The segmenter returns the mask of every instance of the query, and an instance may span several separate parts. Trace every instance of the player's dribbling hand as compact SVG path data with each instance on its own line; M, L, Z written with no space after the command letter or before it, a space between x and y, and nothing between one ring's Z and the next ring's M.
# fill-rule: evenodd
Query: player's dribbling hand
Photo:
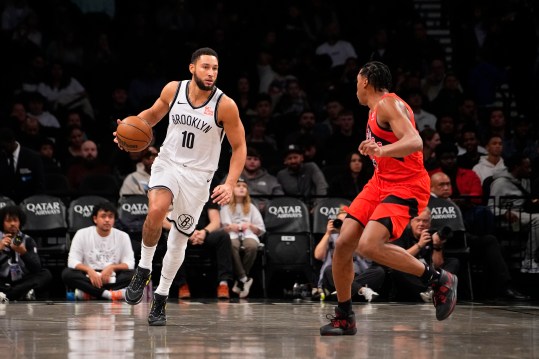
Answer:
M224 183L226 184L219 185L215 187L211 196L213 200L213 202L218 204L222 206L227 204L230 202L232 194L232 187L228 184Z
M117 132L115 131L113 132L114 140L112 140L116 143L119 149L125 151L125 150L119 143L117 137ZM119 125L122 121L123 120L117 119L117 125Z
M377 143L372 139L368 139L361 142L358 148L359 152L363 155L368 156L375 156L379 157L381 154L381 150Z

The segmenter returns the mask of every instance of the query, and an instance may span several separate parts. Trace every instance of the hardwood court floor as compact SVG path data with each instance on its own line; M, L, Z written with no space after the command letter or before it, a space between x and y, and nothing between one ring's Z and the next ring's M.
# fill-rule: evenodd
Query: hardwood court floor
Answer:
M451 317L443 322L436 321L433 306L428 304L388 303L356 304L355 309L358 326L358 335L342 337L319 337L319 326L326 323L325 315L333 311L333 303L306 302L250 301L219 302L215 300L199 301L182 301L172 300L167 305L168 323L166 327L150 327L146 324L149 302L131 306L121 302L24 302L0 304L0 358L239 358L399 358L416 359L439 358L539 358L539 306L535 303L496 306L476 303L459 303Z

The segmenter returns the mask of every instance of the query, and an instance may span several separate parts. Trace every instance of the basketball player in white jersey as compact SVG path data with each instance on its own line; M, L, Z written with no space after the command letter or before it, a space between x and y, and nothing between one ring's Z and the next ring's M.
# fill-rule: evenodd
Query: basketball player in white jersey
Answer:
M148 193L149 203L148 213L143 227L141 257L138 267L126 292L126 302L133 305L142 301L143 290L151 278L152 261L165 217L172 223L167 243L167 250L163 263L160 281L154 295L148 320L150 326L166 326L166 316L165 309L171 283L184 259L188 239L194 231L204 205L207 200L212 178L217 168L223 138L225 133L232 149L229 172L225 183L216 186L211 195L212 200L220 205L228 204L234 188L244 166L246 155L245 133L236 103L215 86L218 73L218 54L210 48L200 48L193 53L189 67L192 76L191 80L173 81L167 84L153 106L137 115L145 120L153 127L168 113L169 122L166 137L152 167ZM172 209L169 214L169 208L172 203Z

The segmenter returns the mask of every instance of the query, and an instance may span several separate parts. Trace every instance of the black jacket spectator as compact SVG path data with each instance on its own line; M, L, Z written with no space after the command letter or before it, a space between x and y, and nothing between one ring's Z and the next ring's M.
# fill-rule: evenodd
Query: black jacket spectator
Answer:
M42 192L44 188L44 172L42 160L37 152L22 146L16 141L13 132L6 128L2 128L0 132L0 194L9 197L18 203L31 195L37 194Z

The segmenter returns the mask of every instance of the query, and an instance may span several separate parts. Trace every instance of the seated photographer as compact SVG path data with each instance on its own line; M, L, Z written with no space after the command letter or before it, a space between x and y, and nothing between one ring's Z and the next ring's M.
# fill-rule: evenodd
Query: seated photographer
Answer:
M431 229L431 212L429 208L425 208L425 210L416 217L412 218L402 235L392 243L406 249L408 253L425 263L434 266L436 269L441 268L452 273L458 273L459 265L458 259L444 257L443 248L443 243L448 235L447 230L441 231L436 231ZM390 270L390 275L392 282L392 292L390 295L390 300L415 301L421 299L426 302L432 301L433 290L417 277L412 275L394 270Z
M20 228L24 225L26 217L19 206L5 206L0 211L0 219L2 222L2 229L0 233L0 301L6 298L9 300L19 300L24 299L28 300L43 299L48 299L49 284L52 282L52 275L48 269L42 268L35 241L29 236L21 232Z
M92 213L92 218L95 225L77 230L73 238L68 257L68 268L63 269L62 278L67 287L75 290L75 297L79 300L87 300L96 298L119 301L125 298L125 289L129 284L134 273L134 254L129 235L119 229L113 228L117 215L115 206L108 201L94 206Z
M341 207L336 219L328 221L325 233L315 248L314 253L315 258L323 262L320 272L318 283L318 295L323 296L322 299L326 296L333 293L335 290L332 271L332 259L335 246L335 242L338 237L342 223L347 214L344 207ZM356 280L360 273L366 269L371 263L356 254L353 259L354 263L354 268L355 278L352 284L352 295L358 293L366 298L369 302L378 296L378 293L374 292L371 287L366 285L360 286Z
M433 229L437 230L445 226L449 227L457 235L466 235L467 244L470 248L470 254L472 263L481 263L484 267L484 273L489 283L489 288L492 288L491 293L486 294L513 300L529 300L530 297L520 293L512 287L510 273L504 260L498 240L494 235L490 234L477 235L469 233L464 225L462 214L459 207L451 200L452 188L450 178L442 172L431 175L431 196L428 205L432 213L432 221L431 225Z

